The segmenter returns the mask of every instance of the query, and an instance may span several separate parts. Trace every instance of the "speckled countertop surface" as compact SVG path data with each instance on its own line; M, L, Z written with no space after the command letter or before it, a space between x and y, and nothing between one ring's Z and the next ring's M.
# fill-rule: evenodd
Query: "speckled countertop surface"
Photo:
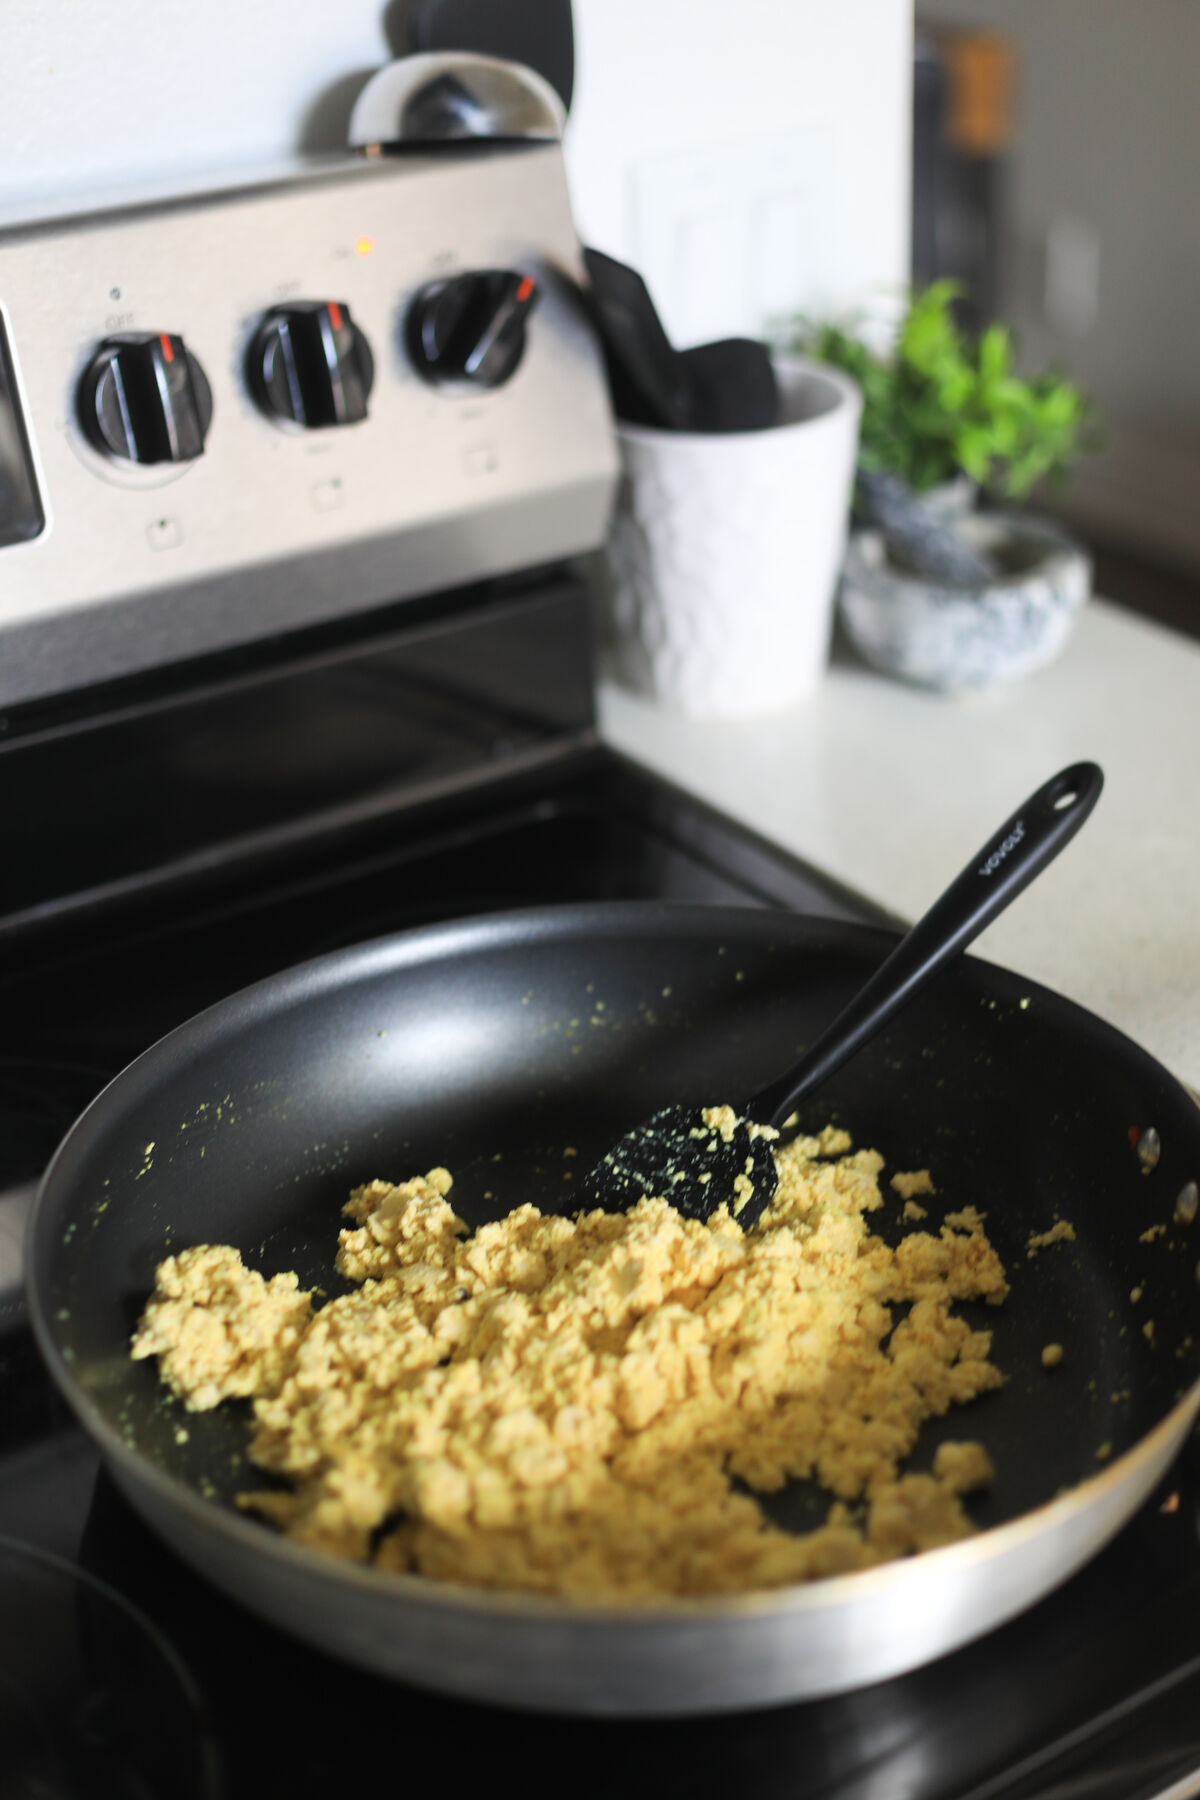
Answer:
M1125 1031L1194 1088L1200 1088L1200 644L1093 600L1059 662L1009 688L969 699L947 699L890 682L839 654L816 693L794 710L743 724L682 719L607 682L600 693L601 732L612 745L747 824L906 920L916 918L1012 810L1058 768L1084 758L1101 763L1107 785L1093 816L1056 862L975 942L974 951L1062 992Z

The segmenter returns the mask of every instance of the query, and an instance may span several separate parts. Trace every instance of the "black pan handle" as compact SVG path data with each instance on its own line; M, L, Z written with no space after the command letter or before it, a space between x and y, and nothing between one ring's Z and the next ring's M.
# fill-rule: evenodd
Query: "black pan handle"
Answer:
M1104 778L1098 765L1083 761L1065 769L1043 785L1006 821L937 901L914 926L856 996L796 1065L747 1103L747 1115L760 1122L781 1125L801 1098L836 1070L904 1006L928 980L958 955L1060 852L1081 827L1099 798Z

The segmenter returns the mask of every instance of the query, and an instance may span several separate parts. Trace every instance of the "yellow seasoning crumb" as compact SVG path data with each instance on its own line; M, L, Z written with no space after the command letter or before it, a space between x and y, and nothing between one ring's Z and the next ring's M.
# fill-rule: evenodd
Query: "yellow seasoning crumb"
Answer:
M1136 1305L1142 1299L1144 1290L1141 1285L1136 1285L1130 1292L1130 1302Z
M627 1212L552 1216L526 1204L470 1233L450 1206L451 1175L443 1168L398 1184L375 1180L350 1195L335 1267L355 1288L319 1306L290 1273L264 1280L230 1247L202 1246L163 1261L132 1346L134 1357L158 1356L161 1377L192 1411L241 1395L252 1400L251 1461L291 1486L239 1495L239 1502L297 1541L336 1556L488 1588L631 1600L769 1588L875 1565L971 1534L963 1496L992 1478L990 1459L978 1442L942 1443L927 1474L902 1472L922 1423L1001 1385L990 1336L956 1314L959 1301L1001 1302L1009 1291L1001 1263L970 1208L961 1231L911 1232L893 1247L870 1230L884 1159L871 1149L838 1154L847 1134L832 1130L776 1148L780 1187L760 1220L744 1232L724 1208L705 1224L684 1217L662 1198L644 1198ZM792 1480L816 1480L832 1501L823 1525L798 1534L776 1528L757 1501Z
M908 1199L902 1210L902 1217L913 1222L919 1222L928 1216L928 1210L914 1200Z
M1075 1229L1068 1221L1058 1220L1048 1231L1032 1235L1027 1242L1027 1257L1032 1258L1042 1250L1060 1241L1074 1241L1076 1237Z
M1147 1320L1142 1328L1142 1333L1148 1342L1153 1343L1156 1329L1154 1320Z
M1165 1223L1156 1223L1140 1234L1139 1241L1145 1244L1153 1243L1158 1238L1166 1235L1167 1227Z
M1062 1345L1057 1343L1048 1343L1041 1352L1041 1360L1043 1367L1048 1369L1056 1367L1062 1363L1064 1354Z
M1106 1461L1112 1456L1112 1446L1111 1442L1106 1441L1100 1445L1095 1453L1096 1460L1101 1461Z

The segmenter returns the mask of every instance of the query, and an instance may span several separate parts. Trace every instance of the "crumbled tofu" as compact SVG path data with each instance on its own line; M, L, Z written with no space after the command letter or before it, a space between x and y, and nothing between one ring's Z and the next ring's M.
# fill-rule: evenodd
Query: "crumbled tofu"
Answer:
M935 1190L930 1172L927 1168L918 1171L908 1172L897 1172L891 1176L890 1185L901 1198L909 1200L918 1194L933 1194Z
M1027 1243L1027 1254L1031 1259L1042 1250L1062 1241L1075 1241L1076 1235L1074 1227L1067 1221L1059 1220L1048 1230L1030 1237Z
M729 1144L739 1126L744 1127L750 1140L762 1138L769 1140L779 1139L779 1131L775 1128L741 1118L729 1105L701 1109L701 1116L707 1126Z
M955 1301L1002 1301L1008 1290L1004 1269L970 1208L936 1235L913 1231L893 1248L871 1232L866 1215L880 1208L880 1157L831 1130L776 1150L780 1189L760 1221L744 1232L724 1208L703 1224L650 1197L621 1214L544 1215L528 1204L469 1234L449 1204L445 1169L395 1185L376 1180L351 1195L335 1264L358 1288L315 1309L292 1275L265 1282L231 1248L203 1247L166 1260L133 1346L135 1356L158 1354L164 1379L194 1409L236 1393L253 1397L252 1461L292 1486L239 1498L294 1539L336 1555L486 1587L634 1601L770 1587L865 1567L964 1537L973 1529L961 1498L993 1477L986 1451L976 1442L942 1444L927 1475L901 1471L923 1422L1002 1384L987 1331L975 1330L954 1312ZM824 1525L800 1534L771 1525L755 1497L811 1477L833 1500Z
M902 1217L911 1222L920 1222L928 1216L928 1210L914 1200L910 1199L905 1204L902 1210Z
M979 1213L974 1206L968 1206L957 1211L946 1213L945 1224L955 1229L974 1232L982 1228L985 1215Z
M994 1478L994 1470L985 1450L979 1443L946 1441L936 1450L933 1462L933 1474L956 1494L968 1493L990 1484Z
M311 1295L300 1291L295 1273L278 1274L269 1280L244 1266L237 1250L219 1246L199 1246L163 1260L156 1272L156 1289L143 1314L130 1351L134 1360L158 1355L160 1378L195 1411L211 1410L225 1399L255 1397L277 1392L291 1368L312 1316Z

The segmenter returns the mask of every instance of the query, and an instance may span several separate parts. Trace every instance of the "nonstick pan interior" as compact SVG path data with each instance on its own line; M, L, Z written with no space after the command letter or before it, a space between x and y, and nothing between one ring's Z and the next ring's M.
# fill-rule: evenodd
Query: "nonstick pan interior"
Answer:
M42 1341L70 1397L91 1427L219 1501L245 1487L246 1408L190 1416L159 1387L154 1365L128 1361L128 1340L162 1254L198 1242L233 1242L264 1274L295 1267L304 1283L340 1291L332 1266L341 1206L352 1186L376 1176L399 1179L442 1162L454 1172L453 1203L472 1226L528 1200L548 1210L573 1210L572 1180L623 1130L664 1102L738 1099L792 1060L891 948L888 934L788 917L713 909L619 904L540 911L441 927L333 956L237 995L159 1043L104 1093L69 1136L46 1179L32 1234L32 1290ZM1010 1378L1002 1390L927 1426L911 1466L924 1467L941 1437L980 1436L998 1468L996 1485L972 1507L981 1527L1012 1519L1095 1473L1158 1422L1197 1375L1197 1232L1176 1220L1176 1195L1200 1173L1200 1108L1157 1064L1114 1031L1046 990L974 959L961 960L802 1109L805 1130L833 1122L884 1154L887 1204L872 1226L893 1240L903 1227L889 1174L929 1166L936 1185L928 1229L948 1210L976 1205L1010 1272L1013 1294L1003 1307L965 1309L995 1332L993 1357ZM826 1502L800 1487L770 1503L781 1524L809 1525ZM1063 1217L1077 1237L1030 1259L1027 1241ZM1153 1126L1162 1152L1148 1172L1132 1140ZM1049 1341L1064 1346L1061 1366L1044 1370L1040 1352Z

